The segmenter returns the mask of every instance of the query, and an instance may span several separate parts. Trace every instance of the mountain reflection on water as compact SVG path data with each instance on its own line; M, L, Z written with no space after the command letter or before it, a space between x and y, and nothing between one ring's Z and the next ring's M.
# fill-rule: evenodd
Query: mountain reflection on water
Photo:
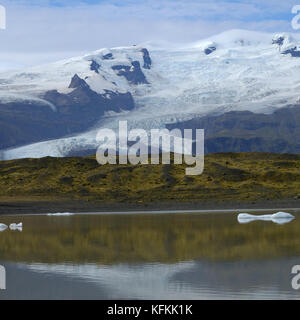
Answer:
M230 298L299 298L299 293L291 288L291 269L293 265L300 264L300 212L292 211L296 218L289 223L282 225L264 221L257 221L247 224L239 224L234 213L210 213L206 214L186 213L179 214L101 215L80 215L56 217L42 216L26 216L21 218L23 225L23 232L13 232L6 230L0 234L0 263L6 267L8 276L6 292L0 292L0 299L46 298L51 299L77 298L98 299L184 299ZM16 217L1 217L1 223L10 224Z

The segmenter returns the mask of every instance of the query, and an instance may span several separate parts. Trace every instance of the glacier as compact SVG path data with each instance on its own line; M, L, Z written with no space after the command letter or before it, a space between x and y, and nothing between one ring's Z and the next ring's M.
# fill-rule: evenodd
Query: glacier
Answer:
M96 135L100 128L117 129L119 120L128 120L128 129L137 128L149 129L164 128L167 123L175 123L201 116L216 115L231 111L250 111L256 113L270 114L279 108L300 103L300 59L286 52L291 49L297 50L300 39L300 34L275 34L241 30L231 30L191 44L165 45L148 42L137 46L101 49L81 57L69 59L46 65L29 68L20 72L15 71L0 73L0 98L9 95L9 99L31 96L33 100L39 99L42 92L55 89L63 93L70 92L68 86L71 78L76 74L86 81L92 90L102 94L107 90L118 92L130 92L134 98L136 106L135 110L118 113L109 112L92 128L86 132L71 136L36 143L1 151L1 158L5 160L30 157L37 158L47 156L62 157L78 150L97 149ZM134 85L127 81L125 77L119 76L112 67L118 65L131 67L132 60L144 64L141 50L145 47L149 50L152 62L151 68L142 69L148 83ZM91 61L98 67L97 72L91 68ZM207 48L216 48L207 54ZM51 108L55 107L46 102Z

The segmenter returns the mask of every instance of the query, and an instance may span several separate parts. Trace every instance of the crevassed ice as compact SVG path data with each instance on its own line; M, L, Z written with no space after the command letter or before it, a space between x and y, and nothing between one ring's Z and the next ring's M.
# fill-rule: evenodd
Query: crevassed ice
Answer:
M151 47L150 53L153 64L151 70L142 69L150 85L130 86L124 77L118 77L111 69L112 64L128 64L131 60L136 59L142 62L142 56L138 53L139 47L121 48L110 49L116 59L102 61L102 74L98 76L90 71L88 60L92 58L97 60L103 51L99 50L82 58L71 59L52 65L52 69L47 70L47 74L51 74L51 84L55 79L55 68L57 68L61 86L66 84L71 74L77 72L82 76L89 75L89 85L99 93L102 88L113 89L111 81L115 82L119 90L129 90L134 97L137 107L134 111L117 114L110 114L99 122L91 131L72 137L37 143L3 152L3 158L8 159L24 157L63 156L79 148L93 148L98 147L95 140L97 129L104 128L116 128L119 120L129 120L129 127L149 129L156 128L163 128L166 123L191 119L197 115L219 114L234 110L247 110L260 113L271 113L278 108L299 102L300 94L300 59L281 54L276 45L272 44L273 34L253 32L242 30L233 30L190 45L172 46L171 48ZM216 43L217 50L206 56L203 51L204 43ZM47 80L43 79L43 83L47 84ZM299 36L293 35L298 40Z

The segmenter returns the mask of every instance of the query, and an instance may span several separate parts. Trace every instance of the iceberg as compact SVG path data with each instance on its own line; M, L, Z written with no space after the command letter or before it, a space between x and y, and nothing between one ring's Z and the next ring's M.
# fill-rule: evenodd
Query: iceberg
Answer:
M0 232L1 232L7 229L8 228L7 225L0 223Z
M47 216L70 216L74 215L74 213L70 213L66 212L67 213L48 213Z
M14 231L19 230L17 231L22 231L23 227L23 224L21 223L15 224L17 223L13 223L9 225L10 230Z
M243 224L248 223L252 221L258 221L256 220L263 221L271 221L278 224L283 224L287 223L291 221L295 218L292 214L285 212L278 212L273 214L259 215L254 215L246 213L243 213L239 214L237 218L239 223Z

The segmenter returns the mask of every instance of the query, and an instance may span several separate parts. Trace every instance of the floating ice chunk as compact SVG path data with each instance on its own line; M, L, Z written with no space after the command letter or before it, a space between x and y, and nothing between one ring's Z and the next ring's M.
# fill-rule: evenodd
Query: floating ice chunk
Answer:
M66 212L67 213L50 213L46 215L48 216L70 216L74 215L74 213L70 213Z
M8 228L7 225L0 223L0 232L1 232L7 229Z
M22 231L23 227L23 224L22 223L16 224L17 223L12 223L12 225L11 223L9 227L10 229L10 230L14 231L19 230L17 231Z
M278 212L272 215L273 219L275 218L276 219L292 219L296 218L291 214L286 212Z
M237 218L239 223L243 224L258 220L263 221L271 221L278 224L282 224L287 223L294 219L294 216L289 213L285 212L278 212L274 214L260 215L254 215L246 213L243 213L239 214Z

